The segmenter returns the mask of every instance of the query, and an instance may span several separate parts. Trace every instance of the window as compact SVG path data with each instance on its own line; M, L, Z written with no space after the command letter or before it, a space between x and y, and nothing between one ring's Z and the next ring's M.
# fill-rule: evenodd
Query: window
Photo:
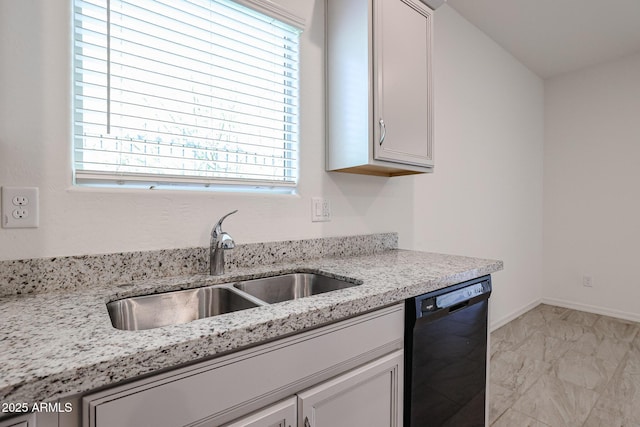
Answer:
M262 187L291 191L297 183L299 34L302 27L301 21L263 0L74 0L73 93L74 176L76 184L163 186L195 186L221 188Z

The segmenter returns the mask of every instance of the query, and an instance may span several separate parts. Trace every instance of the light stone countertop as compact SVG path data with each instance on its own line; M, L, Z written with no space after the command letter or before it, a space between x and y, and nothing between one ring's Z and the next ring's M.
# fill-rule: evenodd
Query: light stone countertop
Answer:
M139 279L131 286L95 286L84 289L65 289L27 295L4 296L0 301L0 402L41 402L81 393L159 370L199 360L386 306L408 298L498 271L504 267L501 261L392 249L372 254L353 256L338 256L233 269L224 275L216 277L198 274L158 279ZM123 331L112 328L105 302L125 297L229 282L301 270L319 272L363 281L361 285L342 290L198 320L185 324L140 331Z

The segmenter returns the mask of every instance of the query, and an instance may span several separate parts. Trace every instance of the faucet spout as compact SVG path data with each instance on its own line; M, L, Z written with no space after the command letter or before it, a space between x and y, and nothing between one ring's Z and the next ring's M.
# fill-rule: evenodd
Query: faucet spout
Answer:
M232 237L227 233L222 231L222 223L228 216L237 212L237 210L235 210L223 216L216 224L211 231L210 250L210 275L220 275L224 274L224 251L228 249L232 249L235 247L235 243Z

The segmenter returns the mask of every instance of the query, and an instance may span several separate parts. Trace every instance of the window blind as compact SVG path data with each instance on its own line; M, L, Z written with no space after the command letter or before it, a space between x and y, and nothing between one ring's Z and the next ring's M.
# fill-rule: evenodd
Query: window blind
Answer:
M297 183L299 39L300 28L230 0L74 0L74 92L73 96L74 174L76 184L165 185L291 187Z

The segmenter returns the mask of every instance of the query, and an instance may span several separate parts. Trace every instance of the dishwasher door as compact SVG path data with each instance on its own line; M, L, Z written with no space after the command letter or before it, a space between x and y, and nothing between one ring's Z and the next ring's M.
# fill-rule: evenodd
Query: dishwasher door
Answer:
M405 396L404 421L405 427L439 427L443 426L472 427L485 425L488 299L491 292L491 276L484 276L431 293L408 299L406 304L405 357Z

